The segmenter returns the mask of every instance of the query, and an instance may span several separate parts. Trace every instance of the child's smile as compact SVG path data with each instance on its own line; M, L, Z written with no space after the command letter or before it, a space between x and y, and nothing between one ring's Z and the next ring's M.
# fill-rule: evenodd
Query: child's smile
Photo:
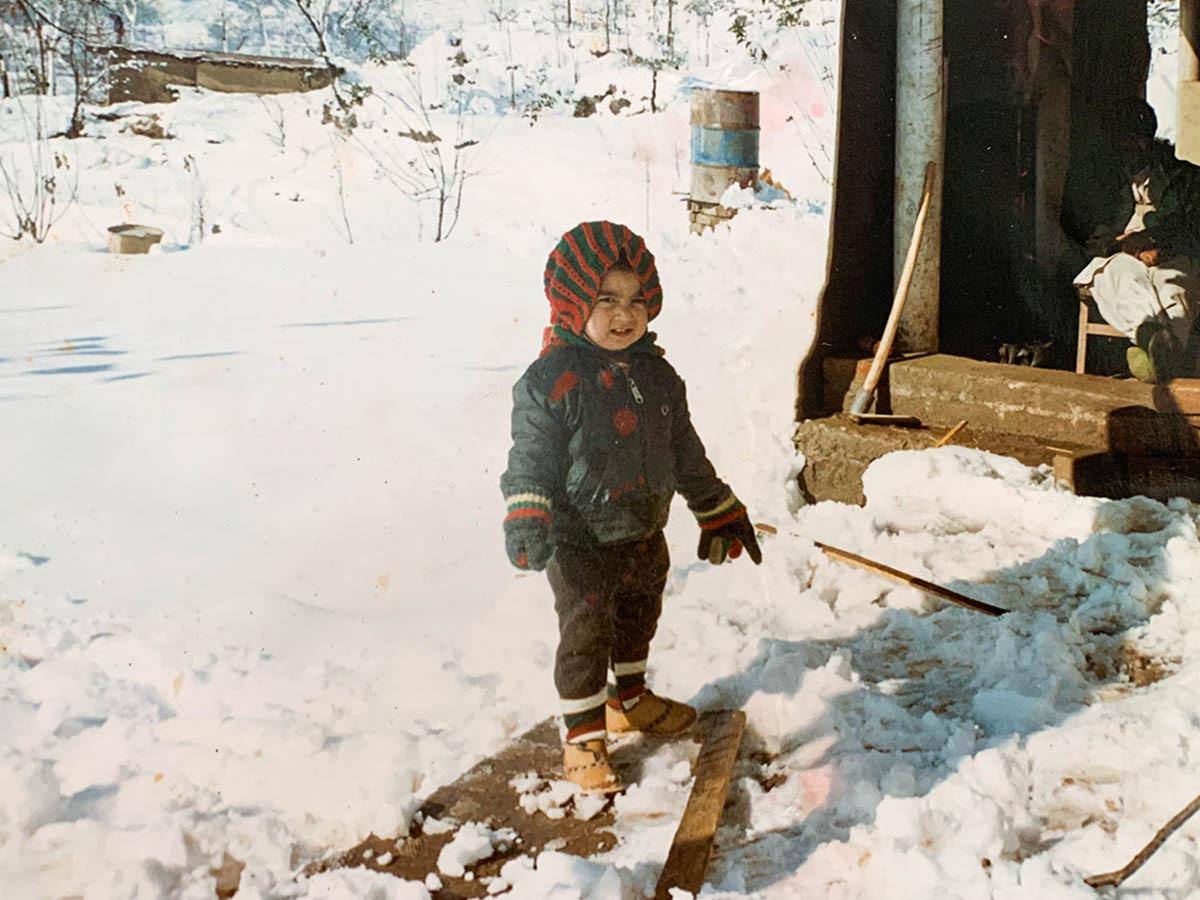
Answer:
M640 281L634 272L624 269L609 270L602 280L593 309L584 329L587 337L603 349L617 351L626 349L646 334L648 323L648 312Z

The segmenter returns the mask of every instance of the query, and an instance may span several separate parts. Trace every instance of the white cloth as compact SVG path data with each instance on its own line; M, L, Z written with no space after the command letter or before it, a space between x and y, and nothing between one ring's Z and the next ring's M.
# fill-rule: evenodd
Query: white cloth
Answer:
M1187 258L1172 258L1157 266L1147 266L1134 256L1120 252L1110 257L1093 259L1075 278L1075 285L1088 286L1103 319L1133 340L1138 326L1147 319L1154 318L1169 325L1182 347L1187 345L1195 317L1195 299L1200 296L1200 268L1195 261Z

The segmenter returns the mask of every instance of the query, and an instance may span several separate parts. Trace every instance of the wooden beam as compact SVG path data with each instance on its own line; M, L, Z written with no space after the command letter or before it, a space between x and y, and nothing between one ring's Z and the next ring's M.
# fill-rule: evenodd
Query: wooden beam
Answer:
M1179 17L1178 74L1180 82L1200 80L1200 28L1198 28L1198 0L1180 0L1179 9Z
M1200 20L1200 4L1195 0L1180 0L1179 16L1180 26L1178 49L1178 67L1176 155L1180 158L1195 163L1200 161Z
M708 732L695 765L695 781L687 804L656 887L655 900L670 900L671 889L677 888L698 894L704 882L705 873L711 856L713 838L723 810L746 722L745 712L737 710L719 712L705 717L708 722Z
M1125 472L1116 455L1108 451L1094 450L1075 450L1047 447L1054 454L1053 467L1056 480L1064 482L1075 495L1116 498L1128 495Z

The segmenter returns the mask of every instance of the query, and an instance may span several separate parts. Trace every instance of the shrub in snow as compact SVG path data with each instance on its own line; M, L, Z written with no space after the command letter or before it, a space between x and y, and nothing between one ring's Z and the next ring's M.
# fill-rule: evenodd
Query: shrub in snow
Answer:
M78 182L67 154L51 149L45 112L40 97L28 102L18 99L16 109L22 120L21 140L11 143L0 143L0 227L0 235L17 240L27 236L39 243L44 242L55 225L74 203Z

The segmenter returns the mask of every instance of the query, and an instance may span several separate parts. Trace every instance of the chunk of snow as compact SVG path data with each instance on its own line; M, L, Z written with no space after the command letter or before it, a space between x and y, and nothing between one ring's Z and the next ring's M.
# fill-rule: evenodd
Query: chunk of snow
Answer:
M445 875L456 877L463 877L469 874L467 870L477 863L492 856L496 851L496 846L503 842L510 842L516 838L516 832L510 828L494 830L480 823L470 822L460 827L451 840L440 851L437 862L438 871Z

